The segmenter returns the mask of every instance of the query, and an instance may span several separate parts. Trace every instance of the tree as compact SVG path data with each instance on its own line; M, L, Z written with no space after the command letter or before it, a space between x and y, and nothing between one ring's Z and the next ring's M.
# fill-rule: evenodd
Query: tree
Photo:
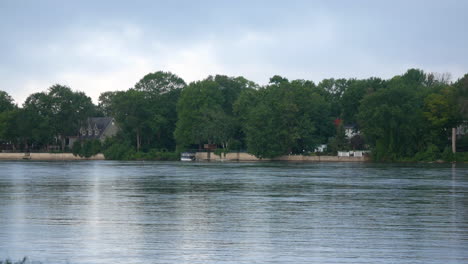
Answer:
M215 143L215 137L216 127L212 122L217 114L221 114L223 110L221 106L224 102L222 93L219 84L212 80L206 78L206 80L194 82L182 91L180 98L177 104L178 119L174 133L177 144L181 149L193 144L197 144L200 146L204 143Z
M54 128L52 114L52 103L50 97L44 92L31 94L26 100L23 106L23 116L18 123L22 136L36 143L36 144L48 146L56 134Z
M332 79L325 79L321 81L318 85L318 89L322 91L322 95L326 97L325 98L331 105L331 115L335 117L335 118L339 118L342 112L341 103L341 99L344 93L348 88L354 80L339 79L335 79L331 78Z
M462 78L460 79L453 85L455 89L456 103L458 111L459 117L460 115L461 120L465 121L468 120L468 74L467 74ZM452 152L455 153L456 151L456 129L454 126L452 129Z
M432 142L442 148L445 147L445 143L446 143L452 128L457 126L460 121L460 115L457 108L454 90L451 86L446 86L441 92L429 94L424 100L424 115L430 127L430 134Z
M134 90L147 92L152 95L157 94L161 94L166 93L173 90L179 89L183 89L186 85L183 79L174 74L168 72L159 71L147 74L135 85Z
M149 105L147 100L145 100L145 93L134 89L129 89L128 91L122 92L117 92L112 99L112 110L116 120L118 123L122 133L135 139L136 150L140 151L143 139L150 133L150 120L152 118Z
M359 110L358 118L361 129L367 140L373 148L374 157L378 160L393 160L414 155L418 151L425 148L426 144L424 135L428 131L427 124L424 120L423 111L423 100L424 96L422 84L418 75L410 70L410 78L404 77L395 77L389 83L387 88L379 90L365 97L362 101Z
M174 135L175 125L177 118L176 105L181 92L186 85L184 81L176 75L169 72L158 71L158 72L147 74L136 84L134 88L124 92L106 92L101 94L99 100L99 107L106 115L115 117L122 131L118 135L123 141L134 142L137 151L148 151L152 148L165 149L174 149L175 145Z
M290 82L278 76L274 76L275 81L268 86L257 91L246 90L240 97L236 105L236 111L244 115L243 122L243 128L246 138L248 152L260 158L270 158L290 153L301 153L311 151L320 143L325 142L331 132L331 120L329 112L329 105L321 95L316 92L315 87L311 82L296 81Z
M50 87L46 92L36 93L29 96L26 100L24 104L25 113L30 119L35 120L28 129L31 131L37 130L42 132L38 134L48 134L48 136L42 135L41 137L49 138L54 137L61 142L62 151L64 151L66 137L72 135L76 135L81 125L87 118L96 114L96 108L89 97L82 92L74 92L69 87L57 84ZM30 136L35 137L36 133Z
M341 115L344 120L346 124L357 124L357 116L362 99L366 96L384 87L385 83L384 81L378 78L371 78L364 80L354 80L350 81L349 87L343 92L341 97L340 102L342 114Z
M13 110L15 107L15 105L12 98L9 94L4 91L1 91L0 89L0 113Z
M102 112L104 116L114 116L114 113L112 108L113 104L113 100L116 95L119 92L112 91L108 91L100 94L99 99L98 109Z
M13 102L13 100L9 94L3 91L0 91L0 140L11 140L12 138L11 134L15 134L11 132L11 128L13 127L13 121L15 113L16 106Z
M158 71L158 72L147 74L135 85L135 90L143 92L147 101L150 113L149 128L146 145L160 148L174 148L175 144L173 136L177 119L176 106L181 90L185 88L186 84L183 79L172 73L168 72Z
M192 145L198 144L200 146L204 143L217 144L221 145L226 152L229 148L232 142L241 142L243 137L240 124L234 110L234 105L242 91L256 89L258 85L242 77L230 77L223 75L217 75L215 76L210 76L203 81L191 83L187 88L182 91L180 99L177 106L178 117L177 126L175 133L177 144L182 148Z
M70 135L75 135L83 123L88 117L93 116L96 111L95 107L92 102L90 97L86 96L83 92L74 92L69 87L61 85L55 85L49 88L47 96L50 104L51 122L55 135L60 139L62 151L64 151L66 137Z

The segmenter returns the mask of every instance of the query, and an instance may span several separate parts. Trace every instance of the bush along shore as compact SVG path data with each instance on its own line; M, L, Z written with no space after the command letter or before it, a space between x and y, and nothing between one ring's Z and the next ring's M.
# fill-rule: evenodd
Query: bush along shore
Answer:
M290 80L282 76L274 75L266 85L260 85L241 76L233 77L222 75L209 76L202 80L187 83L177 75L169 72L158 71L144 75L133 87L125 91L108 91L100 94L98 106L85 94L60 84L53 85L44 91L31 94L20 107L6 92L0 90L0 150L46 152L50 150L71 151L77 156L86 158L100 152L108 159L119 160L178 160L178 153L191 149L203 149L206 144L226 153L243 150L260 159L270 159L286 155L311 155L318 147L335 156L338 151L355 150L370 150L372 159L381 162L428 162L433 161L460 162L465 161L468 150L468 74L457 80L451 80L447 74L428 73L418 69L411 69L389 79L374 77L363 79L325 79L317 83L309 80ZM92 117L109 117L116 128L112 136L101 137L96 125L90 126L88 120Z
M21 260L15 261L9 260L11 259L0 260L0 264L25 264L32 263L27 259L29 258L25 257ZM39 262L33 262L36 264L42 264Z

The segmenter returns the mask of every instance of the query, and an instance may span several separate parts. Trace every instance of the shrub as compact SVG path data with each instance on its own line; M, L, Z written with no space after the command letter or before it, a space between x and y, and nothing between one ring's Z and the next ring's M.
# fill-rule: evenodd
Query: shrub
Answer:
M418 152L414 157L414 161L427 161L425 162L435 161L439 159L440 159L441 155L439 148L435 145L433 144L429 144L424 152Z
M133 148L133 147L128 144L124 143L113 143L113 144L107 147L103 152L105 159L112 160L130 160L135 159L136 154L134 149Z
M74 156L79 156L81 152L82 144L80 141L75 141L72 147L72 152Z
M73 155L88 158L97 154L101 152L102 147L100 141L96 139L92 140L89 140L77 141L73 144L72 149L72 151Z
M447 146L447 147L444 148L444 150L442 154L442 159L446 162L453 162L455 159L454 155L451 148Z
M467 163L468 161L468 152L458 152L454 154L454 160L457 162L462 162Z
M0 264L24 264L28 262L27 259L27 257L24 257L22 260L14 262L9 259L3 260L5 261L0 260Z
M159 160L163 161L178 160L180 159L180 153L178 152L168 152L168 151L164 149L162 150L152 149L147 153L146 154L146 159L151 160Z

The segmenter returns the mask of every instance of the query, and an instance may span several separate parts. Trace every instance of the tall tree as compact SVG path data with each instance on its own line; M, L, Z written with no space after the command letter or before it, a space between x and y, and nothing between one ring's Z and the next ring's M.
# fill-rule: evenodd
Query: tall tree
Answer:
M49 97L52 116L52 122L51 124L56 134L61 141L62 151L64 150L66 137L72 135L76 135L79 128L88 117L93 116L96 112L95 106L93 104L90 97L86 96L83 92L74 92L69 87L61 85L55 85L49 88L47 96Z
M110 117L114 116L113 109L112 110L113 104L113 100L115 96L116 96L118 92L112 91L108 91L100 94L99 98L98 109L104 114L102 115Z
M191 145L196 144L200 145L204 143L215 143L215 136L216 128L213 124L212 119L213 121L217 114L222 114L223 110L222 106L224 101L220 86L217 82L209 79L201 81L193 82L183 90L177 105L178 120L174 134L178 145L182 149Z
M170 72L157 71L157 72L147 74L137 83L135 85L135 90L139 91L143 91L153 95L166 93L173 90L182 89L187 85L184 80L176 75Z
M145 93L134 89L129 89L128 91L117 92L113 97L112 106L112 110L121 130L121 132L135 139L133 142L135 142L136 150L140 151L144 138L146 138L150 132L151 111L147 100L145 100Z
M79 128L88 117L95 115L96 111L96 108L92 102L90 97L86 96L83 92L74 92L69 87L57 84L49 88L47 92L37 93L33 94L26 99L24 107L29 113L37 113L37 118L41 118L41 122L35 125L38 127L46 127L50 134L55 137L60 141L62 150L63 151L65 147L65 141L67 136L74 135L78 133Z
M322 95L324 95L327 101L331 103L331 114L336 118L340 118L342 112L341 103L341 99L344 93L348 88L354 80L339 79L335 79L331 78L332 79L325 79L321 81L318 85L318 89L322 91Z
M424 102L424 115L429 125L430 132L428 134L428 140L442 148L446 146L447 140L451 136L452 128L457 126L460 122L461 118L456 102L455 90L451 86L447 86L439 92L432 93L425 97Z
M5 92L0 90L0 141L3 140L11 140L10 134L9 132L9 128L11 124L12 114L16 107L13 102L13 100L9 94Z
M314 86L310 83L299 81L289 82L279 76L275 76L271 81L270 85L257 91L246 90L240 97L236 105L236 111L245 115L243 123L243 127L246 137L248 152L260 158L269 158L290 153L301 153L311 151L319 144L325 142L330 134L332 124L329 111L329 105L321 95L317 93Z
M13 110L15 107L15 105L12 98L7 92L3 91L0 90L0 113L3 112Z
M410 70L402 76L398 76L389 81L387 88L379 90L365 97L360 105L358 117L361 129L369 143L373 148L374 157L378 160L393 160L411 156L427 147L425 136L428 130L428 124L425 122L423 112L423 99L428 91L424 87L424 82L423 73L418 70Z
M218 144L222 146L225 150L229 149L232 145L231 143L238 143L242 141L242 136L239 120L234 112L234 107L235 103L242 91L248 89L252 90L258 88L257 84L242 77L230 77L223 75L210 76L201 82L191 83L182 93L177 107L178 111L178 120L175 135L178 145L182 147L191 145L207 143Z
M344 90L340 99L341 110L342 112L341 116L344 120L345 124L357 124L357 116L362 99L366 96L384 87L385 83L384 81L378 78L370 78L363 80L353 80L349 82L349 87L345 90Z
M185 80L170 72L157 71L157 72L145 75L135 86L135 90L143 92L149 108L150 113L149 128L146 145L159 148L172 149L175 147L175 142L173 136L175 128L175 124L177 120L176 105L181 92L186 86Z
M456 104L458 109L458 113L461 120L466 122L468 119L468 74L466 74L454 84L455 91L454 91L456 99ZM456 143L457 138L456 131L456 127L452 127L452 150L455 154L457 148Z

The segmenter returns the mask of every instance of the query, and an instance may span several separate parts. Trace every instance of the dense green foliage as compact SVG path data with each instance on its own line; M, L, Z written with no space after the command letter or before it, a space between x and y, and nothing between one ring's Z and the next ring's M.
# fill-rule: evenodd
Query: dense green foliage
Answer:
M241 77L234 78L220 75L213 77L209 76L206 80L191 83L188 87L183 90L177 106L178 119L174 136L180 149L182 150L190 146L196 148L205 143L221 145L224 149L237 149L242 139L239 122L234 113L233 106L239 95L243 90L257 88L256 84Z
M287 154L312 154L319 145L328 144L327 152L335 155L337 151L370 149L374 159L380 161L463 161L468 159L466 153L452 153L451 130L468 120L468 75L454 82L449 82L446 75L428 74L412 68L402 75L386 80L377 78L361 79L326 79L317 84L306 80L290 80L281 76L273 76L268 85L260 86L242 77L214 76L187 84L175 74L160 71L147 74L131 88L125 91L110 91L102 93L97 107L84 93L73 91L66 86L54 85L44 92L34 93L27 98L22 107L18 107L7 93L0 91L0 144L13 150L66 150L66 138L72 136L79 137L79 129L90 116L109 116L115 118L120 131L117 135L102 142L95 140L77 141L70 150L76 155L87 158L101 151L107 159L128 160L177 160L179 152L191 149L202 149L205 144L217 145L216 153L232 151L246 151L260 158L269 158ZM458 136L456 144L459 150L468 152L468 136Z
M102 149L101 143L99 140L95 139L93 140L89 140L77 141L73 144L72 149L72 153L76 156L78 156L88 158L95 155L99 153L101 153Z
M286 79L276 76L271 79L270 85L258 90L248 91L240 98L236 105L237 112L243 115L242 127L246 137L247 150L258 157L269 158L290 153L296 154L313 151L318 144L325 142L333 133L332 119L330 115L330 106L320 94L313 83L300 80L290 82Z
M65 141L67 136L75 135L82 123L90 116L94 116L98 114L96 108L89 97L81 92L74 92L68 87L60 85L55 85L49 88L47 92L35 93L29 96L26 100L22 108L15 107L11 110L2 112L2 121L0 138L13 143L13 146L21 146L25 149L37 147L42 147L48 149L49 145L54 144L59 144L63 152L65 149Z

